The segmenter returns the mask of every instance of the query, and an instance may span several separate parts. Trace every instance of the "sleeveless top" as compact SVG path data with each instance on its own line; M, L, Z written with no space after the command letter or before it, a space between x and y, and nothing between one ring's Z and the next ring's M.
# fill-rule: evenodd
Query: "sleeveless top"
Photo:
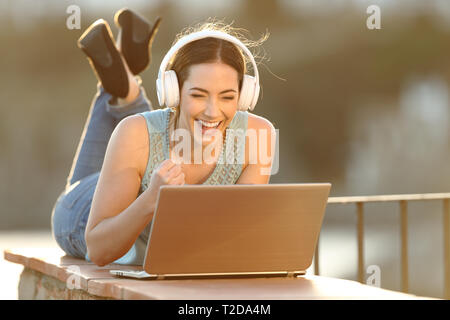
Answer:
M245 138L247 131L248 115L248 111L237 111L231 122L226 130L224 142L216 165L212 173L203 183L205 185L212 185L235 184L241 174L245 156ZM175 112L169 108L164 108L150 111L146 111L138 114L143 116L146 120L149 137L149 156L147 166L140 186L139 195L141 195L148 187L153 169L159 165L164 160L169 159L169 122L171 114ZM138 240L141 240L143 246L147 245L151 224L151 221L139 236Z

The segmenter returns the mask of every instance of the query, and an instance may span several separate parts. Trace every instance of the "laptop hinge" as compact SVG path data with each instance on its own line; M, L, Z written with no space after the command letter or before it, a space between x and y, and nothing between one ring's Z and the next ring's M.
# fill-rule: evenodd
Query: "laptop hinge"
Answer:
M296 273L294 272L287 272L287 276L288 278L292 278L296 276Z
M287 277L292 278L293 278L299 275L303 275L307 273L304 271L288 271L287 273Z

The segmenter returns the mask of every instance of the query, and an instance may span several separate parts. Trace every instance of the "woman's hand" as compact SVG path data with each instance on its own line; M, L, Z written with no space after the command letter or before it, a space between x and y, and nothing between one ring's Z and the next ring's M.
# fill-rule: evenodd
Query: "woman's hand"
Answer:
M156 204L156 201L159 190L162 185L185 185L185 176L182 170L181 165L174 163L171 159L167 159L162 162L153 170L147 190L143 193L148 193L149 198Z
M182 185L186 182L184 181L185 176L182 170L181 165L174 163L171 159L167 159L162 162L155 168L153 172L150 180L149 187L151 186L159 189L160 185Z

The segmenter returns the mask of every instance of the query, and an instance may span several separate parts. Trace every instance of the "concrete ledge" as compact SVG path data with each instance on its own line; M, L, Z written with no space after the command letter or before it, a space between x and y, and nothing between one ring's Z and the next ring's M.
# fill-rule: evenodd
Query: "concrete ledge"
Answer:
M19 300L100 300L109 299L107 298L93 295L84 290L78 289L69 289L66 284L66 283L37 271L32 270L28 268L25 268L21 274L19 282Z
M103 267L99 267L86 261L67 256L59 249L34 249L23 249L5 250L4 255L5 260L23 265L24 269L20 278L19 287L19 299L138 299L193 300L266 300L337 299L424 299L416 296L364 285L354 281L317 276L299 276L295 278L281 278L277 277L265 278L194 279L152 280L145 280L118 278L110 275L109 269L142 270L141 266L127 266L112 264Z

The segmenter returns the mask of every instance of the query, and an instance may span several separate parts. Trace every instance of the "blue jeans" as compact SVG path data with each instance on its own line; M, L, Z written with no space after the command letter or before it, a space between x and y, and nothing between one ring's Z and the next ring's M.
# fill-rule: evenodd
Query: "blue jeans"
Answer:
M85 238L85 231L93 197L109 139L116 125L125 117L138 113L152 110L152 106L142 87L140 94L137 99L128 105L119 106L110 104L112 97L98 84L98 91L92 103L89 113L67 181L65 189L59 196L53 208L51 223L53 236L60 247L68 255L88 260ZM126 264L133 260L136 249L134 245L122 258L118 259L115 263Z

